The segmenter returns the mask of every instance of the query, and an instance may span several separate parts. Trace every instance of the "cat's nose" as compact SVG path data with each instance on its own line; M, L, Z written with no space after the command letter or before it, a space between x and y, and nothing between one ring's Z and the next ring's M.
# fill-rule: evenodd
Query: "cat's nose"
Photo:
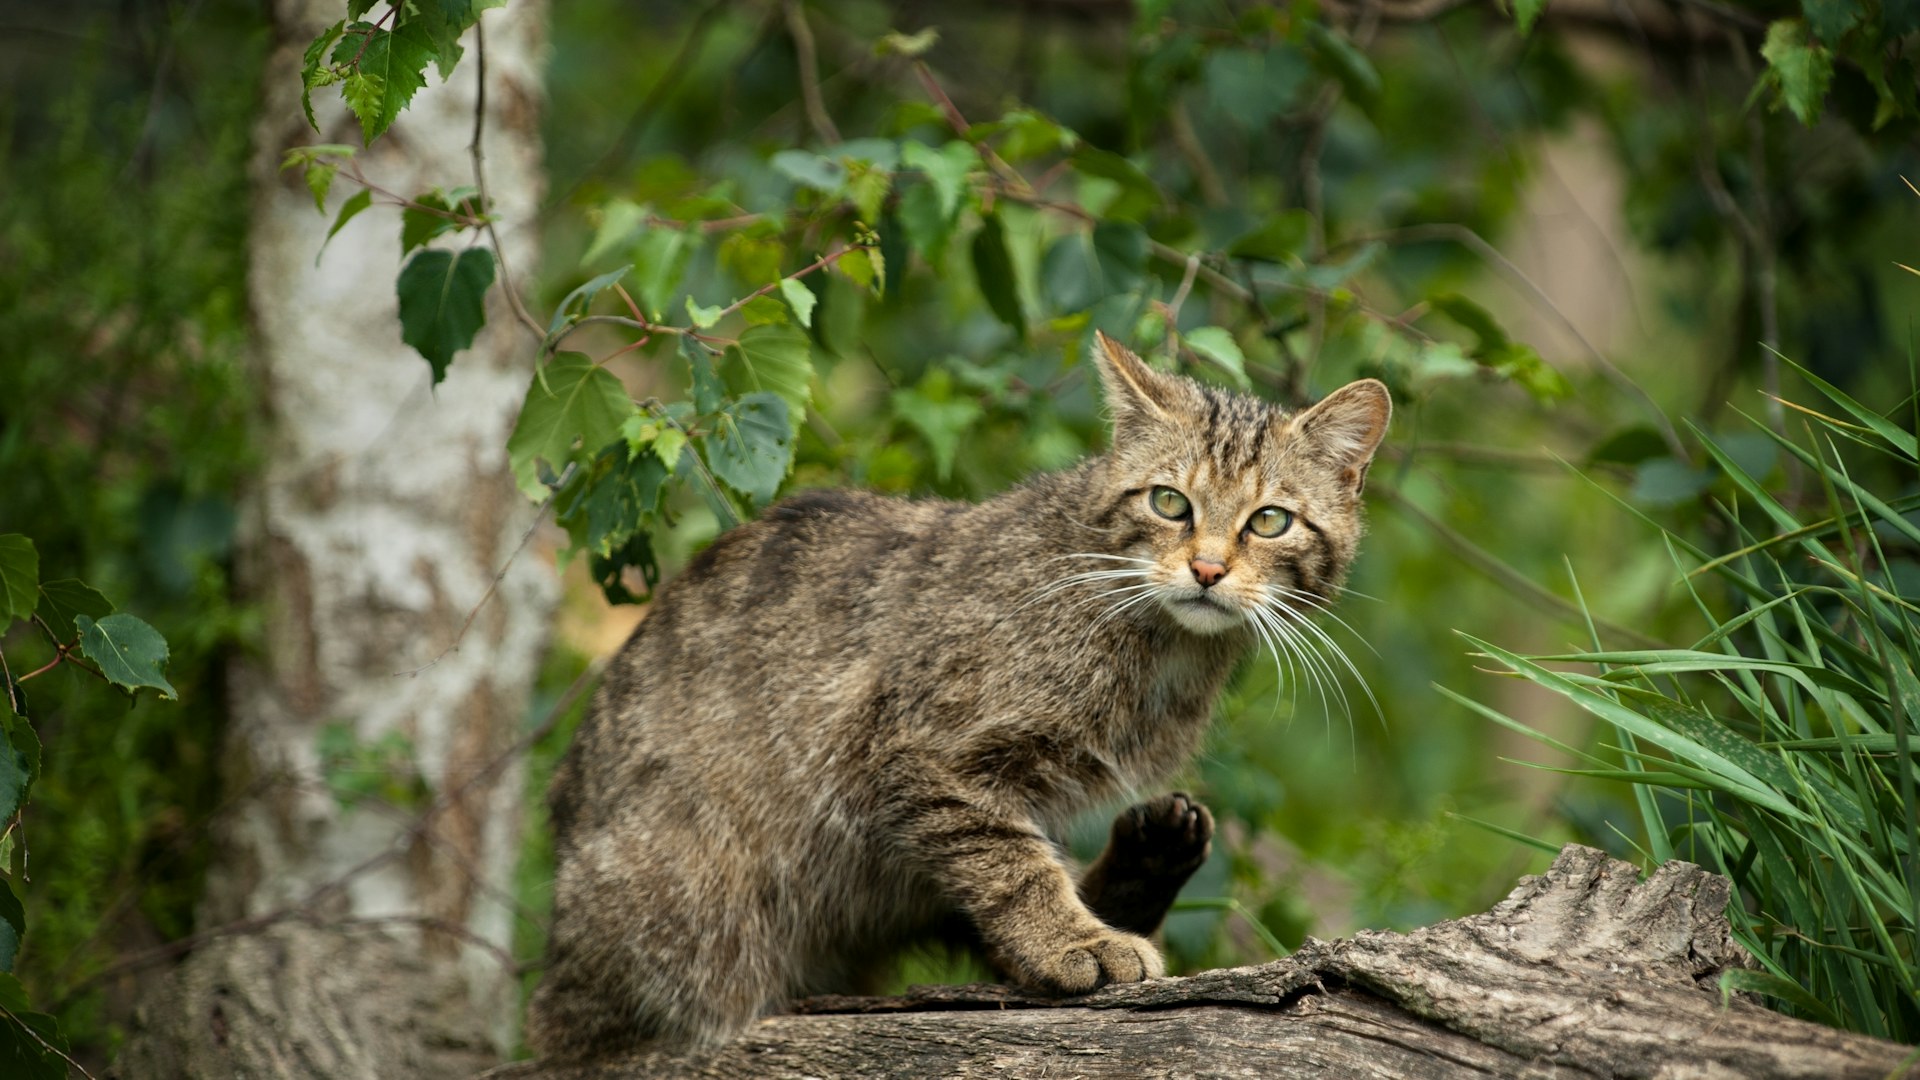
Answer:
M1203 588L1211 587L1223 578L1228 571L1224 563L1207 559L1197 558L1191 561L1190 568L1195 578Z

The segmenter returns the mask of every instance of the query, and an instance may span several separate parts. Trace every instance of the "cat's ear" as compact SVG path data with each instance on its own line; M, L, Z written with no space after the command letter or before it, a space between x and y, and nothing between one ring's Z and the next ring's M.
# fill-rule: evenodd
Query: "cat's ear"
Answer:
M1296 435L1340 470L1342 481L1356 493L1364 482L1368 467L1387 430L1391 415L1391 398L1384 384L1374 379L1363 379L1344 386L1295 418L1293 425Z
M1093 354L1103 387L1105 400L1113 418L1116 431L1137 424L1175 423L1180 412L1181 389L1174 379L1150 368L1140 357L1102 332L1096 330Z

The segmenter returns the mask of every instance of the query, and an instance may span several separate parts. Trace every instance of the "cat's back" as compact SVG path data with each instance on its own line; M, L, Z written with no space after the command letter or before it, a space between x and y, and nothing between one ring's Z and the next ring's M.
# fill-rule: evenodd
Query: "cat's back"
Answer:
M859 734L846 723L850 709L873 693L890 667L951 634L966 614L954 610L970 550L995 529L986 506L940 500L906 500L860 491L823 489L793 496L718 538L661 591L646 617L612 663L556 783L556 792L582 782L593 788L667 764L717 777L757 768L788 770L826 764ZM740 782L779 780L770 776L734 778Z

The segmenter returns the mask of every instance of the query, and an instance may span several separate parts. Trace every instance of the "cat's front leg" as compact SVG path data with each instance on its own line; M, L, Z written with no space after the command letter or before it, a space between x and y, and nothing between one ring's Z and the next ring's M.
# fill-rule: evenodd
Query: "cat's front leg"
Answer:
M1213 830L1212 816L1204 806L1183 792L1172 792L1123 810L1114 820L1106 849L1081 877L1079 895L1097 916L1113 927L1140 934L1151 934L1157 929L1188 879L1208 858Z
M922 776L910 793L899 793L894 800L896 835L909 858L929 874L977 929L991 962L1012 981L1041 992L1066 995L1086 993L1108 984L1136 982L1164 975L1164 964L1155 947L1143 937L1111 927L1092 913L1081 899L1059 853L1032 820L987 792L958 783L930 784Z

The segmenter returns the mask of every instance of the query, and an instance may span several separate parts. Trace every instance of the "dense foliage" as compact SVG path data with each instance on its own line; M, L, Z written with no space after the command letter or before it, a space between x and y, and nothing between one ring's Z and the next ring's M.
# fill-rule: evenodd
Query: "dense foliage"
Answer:
M553 9L546 264L532 280L505 280L484 239L491 208L477 176L397 199L368 188L350 144L260 148L302 172L333 225L379 214L405 249L395 334L443 379L482 326L488 289L518 291L534 378L510 449L520 486L568 532L568 554L609 601L637 601L716 532L794 487L845 483L904 493L981 496L1098 447L1103 427L1083 354L1097 327L1168 367L1298 404L1363 373L1389 381L1401 419L1371 486L1376 528L1352 585L1362 593L1326 630L1352 657L1313 674L1249 663L1191 780L1223 818L1222 842L1167 936L1187 967L1265 955L1262 939L1423 922L1482 905L1524 867L1524 848L1458 822L1456 812L1546 838L1719 856L1757 898L1747 933L1782 977L1828 992L1777 926L1861 925L1845 899L1780 916L1781 871L1706 837L1749 833L1737 806L1706 803L1719 825L1667 838L1676 804L1596 785L1531 778L1494 762L1503 733L1428 688L1474 684L1456 629L1530 653L1559 655L1590 626L1564 570L1576 565L1602 642L1642 650L1707 634L1670 558L1579 472L1709 556L1739 548L1756 491L1818 472L1787 470L1771 436L1725 408L1772 409L1756 391L1791 382L1762 340L1870 402L1906 393L1877 370L1901 353L1917 205L1897 178L1916 174L1912 4L1691 5L1662 20L1515 6L1178 3L948 6L930 14L853 1L633 5L580 0ZM212 5L135 31L98 25L99 42L140 53L146 66L94 66L59 84L29 63L0 145L0 179L38 173L60 183L10 183L0 261L10 348L0 402L58 402L57 411L0 404L1 526L29 531L66 566L137 604L174 643L184 709L122 721L78 703L36 718L50 753L37 798L62 816L36 827L48 908L21 973L89 1041L107 1038L98 980L119 941L187 931L219 704L209 659L243 624L226 585L232 497L247 464L246 386L235 365L243 244L239 189L260 30L251 10ZM303 59L317 121L337 93L362 143L405 124L412 93L476 57L457 35L495 3L352 1ZM1542 191L1578 188L1570 204L1612 262L1570 280L1538 210ZM1580 711L1516 692L1491 704L1585 753L1594 741ZM1722 644L1762 630L1726 610L1741 588L1702 605ZM1865 989L1841 1018L1870 1030L1901 1012ZM1897 508L1911 476L1872 467L1852 478ZM1567 310L1582 288L1619 297L1609 321ZM542 904L542 840L534 829L525 875L528 904ZM1641 768L1632 742L1594 751L1611 771ZM557 688L585 663L564 649L550 664ZM100 215L132 188L148 214ZM1569 160L1613 176L1596 198ZM1896 582L1842 561L1871 586L1904 597ZM536 786L566 726L534 759ZM75 377L72 355L112 359ZM1756 746L1787 737L1755 719Z

